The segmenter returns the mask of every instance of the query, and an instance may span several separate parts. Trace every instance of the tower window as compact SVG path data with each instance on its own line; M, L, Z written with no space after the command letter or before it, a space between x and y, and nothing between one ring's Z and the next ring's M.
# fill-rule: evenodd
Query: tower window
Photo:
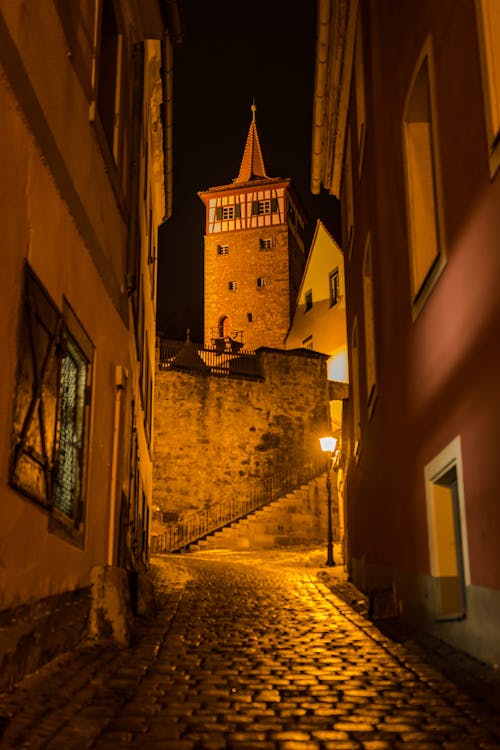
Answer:
M253 322L253 316L252 312L247 312L247 321L249 322Z
M312 290L310 290L305 293L305 312L311 310L313 305Z
M265 284L267 283L265 277L258 277L257 280L257 287L260 288L261 288L267 285Z
M329 289L330 307L335 306L339 302L340 296L340 281L339 272L338 268L329 273Z
M278 212L278 201L275 197L271 199L267 199L255 201L252 202L252 215L264 215Z
M231 204L233 205L221 206L217 206L215 210L216 214L216 220L229 220L241 217L241 208L240 204Z
M220 255L226 255L228 254L229 246L226 244L221 244L217 245L217 254Z
M229 281L228 284L228 289L234 291L238 289L238 282L236 281Z
M268 250L272 249L272 239L270 238L261 238L259 242L260 242L260 249L263 250Z

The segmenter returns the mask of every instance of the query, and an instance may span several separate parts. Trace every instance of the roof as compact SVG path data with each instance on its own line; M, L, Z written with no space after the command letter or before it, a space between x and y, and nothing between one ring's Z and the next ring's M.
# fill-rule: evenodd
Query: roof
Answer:
M257 129L255 117L256 108L255 104L251 104L252 116L242 160L238 176L233 183L241 183L256 180L269 179L266 173L261 150Z

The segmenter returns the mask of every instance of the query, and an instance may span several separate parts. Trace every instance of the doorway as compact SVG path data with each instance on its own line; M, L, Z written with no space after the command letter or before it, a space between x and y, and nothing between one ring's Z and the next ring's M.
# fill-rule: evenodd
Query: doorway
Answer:
M465 536L465 516L463 499L460 442L454 441L432 462L426 468L426 482L431 571L434 591L434 611L436 620L450 620L463 619L466 615L466 588L468 581L468 569L467 548Z

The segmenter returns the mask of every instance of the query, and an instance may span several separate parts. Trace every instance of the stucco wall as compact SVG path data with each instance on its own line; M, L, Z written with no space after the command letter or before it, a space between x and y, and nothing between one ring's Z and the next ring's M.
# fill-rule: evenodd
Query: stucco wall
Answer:
M171 370L156 372L155 405L154 504L166 511L177 514L208 505L263 477L272 475L289 467L300 467L320 456L319 437L327 430L328 400L325 357L312 352L297 353L263 349L259 353L263 374L263 380L246 380L197 375Z

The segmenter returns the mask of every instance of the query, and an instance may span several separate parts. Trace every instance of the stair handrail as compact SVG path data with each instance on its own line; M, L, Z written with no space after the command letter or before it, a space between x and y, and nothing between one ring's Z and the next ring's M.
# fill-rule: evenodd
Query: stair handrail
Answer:
M315 460L298 468L291 467L259 480L247 486L246 492L240 490L234 491L206 508L191 512L179 522L170 523L162 534L152 537L151 549L152 553L166 553L178 551L216 531L240 520L323 473L326 469L325 459L322 455Z

